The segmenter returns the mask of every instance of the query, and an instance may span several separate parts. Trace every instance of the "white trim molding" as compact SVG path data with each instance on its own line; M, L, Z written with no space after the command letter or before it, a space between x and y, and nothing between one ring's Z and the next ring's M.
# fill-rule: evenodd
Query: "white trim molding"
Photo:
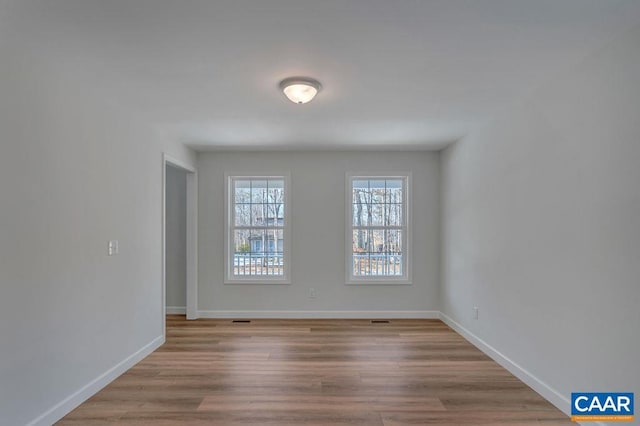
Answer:
M169 166L180 169L186 172L187 212L187 232L186 236L187 240L186 255L187 260L186 285L186 297L187 301L186 312L187 319L197 319L198 256L198 176L196 168L173 157L163 151L162 158L162 218L161 241L162 249L161 260L162 264L161 268L162 304L161 321L163 333L165 335L165 317L167 313L165 308L166 298L166 278L165 274L166 256L166 169Z
M199 318L236 319L242 318L249 319L439 319L439 311L291 311L287 310L283 311L274 311L252 310L243 311L227 310L210 310L206 311L198 311Z
M287 285L291 284L292 242L292 218L291 173L287 171L278 173L253 175L229 173L225 173L224 201L225 205L224 222L225 226L224 239L224 285L248 284L256 285L273 284L282 284ZM235 229L266 231L267 230L281 230L283 234L283 258L284 268L283 275L238 276L233 274L233 266L234 240L233 233ZM235 214L234 183L239 180L282 180L284 185L284 222L282 226L256 226L252 225L240 226L233 223Z
M440 312L440 319L451 328L484 353L496 362L514 375L532 389L567 415L570 416L570 400L565 397L559 392L531 373L523 367L506 356L444 313Z
M187 312L186 306L167 306L166 309L166 314L171 315L186 315L186 310Z
M154 351L165 342L165 336L161 335L152 340L152 341L111 368L63 400L29 423L27 426L48 426L53 424L98 392L118 377Z
M412 172L408 171L402 172L381 173L379 170L374 172L346 172L345 177L345 261L346 269L345 284L350 285L412 285L412 280L413 254L412 231ZM377 230L381 231L396 230L402 233L402 276L386 275L378 276L374 275L360 276L353 276L353 233L354 229L353 218L353 182L358 179L370 181L380 179L402 181L402 223L398 226L365 224L357 228L363 230Z

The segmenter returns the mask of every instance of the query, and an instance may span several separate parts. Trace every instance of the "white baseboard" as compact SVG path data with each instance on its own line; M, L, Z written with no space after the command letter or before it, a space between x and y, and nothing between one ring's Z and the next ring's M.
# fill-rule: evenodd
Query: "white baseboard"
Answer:
M205 311L198 311L198 318L230 318L235 319L239 318L262 319L439 319L439 311L288 311L264 311L258 310L242 311L220 310L209 310Z
M28 426L47 426L52 425L118 377L136 364L163 344L165 340L164 336L159 336L149 343L93 380L63 400L29 423Z
M167 306L166 309L166 314L177 314L186 315L186 307L184 306Z
M445 314L440 311L440 316L441 320L488 356L510 372L567 415L570 416L570 400L566 398L559 392L548 385L521 366L504 355L496 349Z

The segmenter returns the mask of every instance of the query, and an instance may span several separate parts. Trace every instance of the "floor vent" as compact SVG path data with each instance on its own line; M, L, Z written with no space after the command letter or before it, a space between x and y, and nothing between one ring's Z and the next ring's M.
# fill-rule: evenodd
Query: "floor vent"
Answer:
M232 323L251 323L251 320L232 320Z
M387 324L391 322L388 320L371 320L372 325L373 324L377 324L380 323Z

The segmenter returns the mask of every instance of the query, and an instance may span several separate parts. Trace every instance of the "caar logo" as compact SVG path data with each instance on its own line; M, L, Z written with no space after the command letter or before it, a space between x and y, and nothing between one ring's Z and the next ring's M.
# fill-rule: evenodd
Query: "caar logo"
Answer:
M634 393L571 393L571 407L572 421L613 421L630 422L634 420Z

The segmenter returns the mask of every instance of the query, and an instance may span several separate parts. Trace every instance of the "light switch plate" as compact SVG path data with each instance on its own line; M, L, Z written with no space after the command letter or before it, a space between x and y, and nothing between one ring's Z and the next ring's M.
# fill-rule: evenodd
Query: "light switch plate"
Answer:
M119 244L118 240L110 240L108 243L108 255L111 256L119 254Z

